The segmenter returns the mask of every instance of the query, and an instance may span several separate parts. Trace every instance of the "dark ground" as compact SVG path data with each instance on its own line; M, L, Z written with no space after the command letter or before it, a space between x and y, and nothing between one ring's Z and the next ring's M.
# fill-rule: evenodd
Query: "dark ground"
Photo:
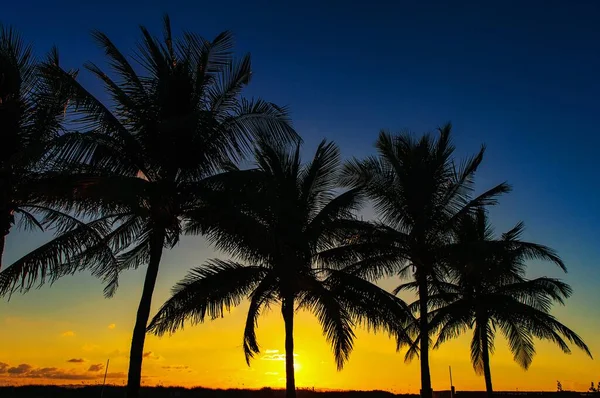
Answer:
M256 390L244 390L238 389L218 390L199 388L188 389L176 387L142 387L141 398L285 398L285 391L267 388ZM100 398L103 388L99 386L71 387L49 386L21 386L19 387L0 387L0 398L81 398L85 397ZM297 393L297 398L418 398L418 395L397 395L382 391L368 391L320 392L316 391L299 389ZM125 398L125 387L106 386L102 398Z
M101 398L120 398L125 398L125 387L107 386L102 393L102 387L98 386L71 387L49 386L34 386L0 387L0 398ZM200 388L189 389L177 387L142 387L141 398L284 398L285 394L284 390L265 388L258 390L243 390L239 389L219 390ZM301 388L297 393L298 398L418 398L417 394L395 394L383 391L315 391ZM499 392L494 395L498 398L579 398L584 397L595 398L600 396L600 394L593 394L574 392ZM454 398L486 398L485 392L457 392ZM450 398L449 392L434 392L434 398Z

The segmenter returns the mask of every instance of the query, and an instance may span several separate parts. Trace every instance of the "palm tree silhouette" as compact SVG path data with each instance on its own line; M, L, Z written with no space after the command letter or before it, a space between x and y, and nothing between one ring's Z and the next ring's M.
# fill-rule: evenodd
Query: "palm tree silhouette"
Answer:
M197 225L218 248L232 255L241 262L214 260L192 270L173 290L173 296L161 307L148 329L159 335L182 328L186 319L194 323L203 322L207 316L214 319L222 316L224 311L249 297L250 303L244 334L243 347L247 362L260 351L255 332L259 314L266 307L280 302L285 328L286 375L286 397L295 397L294 359L294 314L297 309L307 309L317 316L327 340L332 346L338 369L347 361L353 346L353 327L359 323L373 329L382 329L395 336L399 345L406 338L403 329L409 315L406 307L400 299L354 274L319 264L318 251L336 246L354 232L370 226L354 219L354 211L358 209L361 197L359 189L352 189L336 196L335 191L340 162L338 149L334 144L323 141L319 146L312 161L305 165L300 164L300 146L292 151L277 145L262 143L256 154L257 169L232 172L230 183L222 185L220 205L202 210L212 215L207 227ZM206 216L198 217L206 223Z
M479 209L475 214L462 220L457 227L455 234L456 243L448 253L452 271L448 282L441 285L430 297L432 304L439 307L430 313L430 333L439 332L434 348L439 347L442 343L463 333L468 329L474 329L471 345L471 360L476 373L484 375L488 396L492 397L493 391L490 364L490 355L494 349L494 339L498 328L507 340L515 361L524 369L528 369L535 353L534 337L555 342L565 353L571 353L565 339L583 350L591 357L590 351L581 338L550 314L552 304L556 302L562 304L572 291L569 285L557 279L544 277L529 279L525 277L527 259L551 261L566 271L564 263L552 249L545 246L520 240L525 225L519 223L512 229L502 235L500 239L496 239L484 209ZM402 288L417 288L408 284Z
M344 174L344 182L350 186L364 186L380 219L378 233L359 236L356 254L362 260L356 265L361 274L370 279L394 275L407 278L411 273L418 287L419 314L427 314L429 304L428 289L443 280L445 268L438 255L443 248L452 243L451 232L461 217L484 205L494 205L498 196L510 190L506 183L500 184L476 197L472 196L475 173L482 161L485 148L481 148L478 154L456 166L453 156L455 148L451 143L451 124L439 128L439 135L436 139L427 133L417 140L409 134L392 135L382 131L376 143L378 155L362 160L352 160L347 164ZM418 323L408 328L416 336L407 353L407 360L419 354L421 369L421 396L427 398L432 398L431 381L429 367L429 340L419 336L429 336L428 316L419 316ZM334 250L325 255L334 258L339 255L351 261L355 260L342 252Z
M144 344L152 297L163 250L171 248L178 242L193 209L203 201L211 179L232 161L238 160L250 149L249 142L256 137L264 136L283 141L296 138L285 109L260 99L248 100L241 97L241 92L251 79L251 64L249 54L236 61L232 56L233 38L229 32L223 32L210 42L193 33L185 33L179 38L172 37L170 19L165 15L163 41L150 34L146 28L141 27L142 38L135 58L144 73L140 75L105 34L95 31L92 36L107 55L115 80L91 63L85 67L103 82L112 102L111 110L92 95L68 73L58 67L47 66L45 71L57 85L66 87L73 112L72 132L61 136L51 154L54 159L61 159L78 172L56 177L72 196L60 204L62 210L100 220L110 220L113 230L104 233L104 239L96 246L110 245L118 255L116 259L120 270L148 265L132 338L127 389L127 397L137 397L139 393ZM106 262L99 260L95 248L77 261L100 267ZM117 287L117 280L112 279L104 292L110 297Z
M47 189L55 183L55 176L60 170L48 157L48 152L62 133L68 97L60 85L54 84L44 72L44 65L59 66L59 56L56 47L51 50L44 61L34 59L31 46L25 44L18 33L13 28L0 26L0 129L2 136L0 153L0 270L6 238L14 225L27 230L53 231L57 237L13 262L0 273L0 294L6 294L17 288L25 291L47 278L52 280L65 272L61 264L69 261L73 267L84 250L96 244L96 256L110 258L110 250L99 245L107 226L103 221L87 224L60 210L54 203L54 198L62 203L71 195L63 193L57 197ZM114 268L110 269L110 261L106 261L103 266L93 269L94 273L108 280L114 278ZM76 72L64 72L69 76L75 76Z

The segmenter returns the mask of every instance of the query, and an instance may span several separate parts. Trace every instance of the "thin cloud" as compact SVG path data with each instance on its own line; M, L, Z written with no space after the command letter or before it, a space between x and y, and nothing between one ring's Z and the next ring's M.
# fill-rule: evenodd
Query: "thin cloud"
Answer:
M89 367L88 372L97 372L103 369L103 364L101 363L97 364L93 364Z
M31 378L47 379L68 380L92 380L95 378L94 376L68 371L54 367L44 368L34 369L22 376L30 379Z
M143 353L143 358L147 359L156 360L160 360L164 358L157 354L152 351L148 351Z
M270 375L274 376L279 375L279 372L265 372L265 375Z
M54 367L37 368L29 364L24 363L14 367L9 367L9 365L5 363L0 363L0 373L9 374L7 375L13 378L32 379L47 379L71 381L75 380L82 381L99 379L105 376L101 373L96 373L92 372L84 373L72 369L68 370ZM125 379L127 375L123 372L113 372L107 374L106 377L110 379ZM94 366L98 366L102 367L102 363L98 365L92 365L90 368Z
M111 373L107 373L106 377L110 379L122 379L126 378L127 375L123 372L115 372ZM142 380L143 379L146 377L142 376Z
M286 354L271 354L269 355L265 355L262 357L261 358L262 360L275 361L285 361ZM294 353L293 356L296 357L299 355Z
M8 373L12 375L20 375L28 373L32 368L32 366L28 364L21 364L16 367L12 367L7 370Z
M189 366L183 365L170 365L166 366L162 366L163 369L170 370L185 370L189 369Z
M112 323L108 325L108 329L112 329L111 330L116 328L116 324L114 323Z
M275 349L269 349L265 350L265 353L268 354L275 354L279 353L279 350Z
M69 363L82 363L86 362L86 360L82 358L73 358L66 361Z
M61 334L64 337L71 337L75 336L75 332L70 330L68 331L66 331Z

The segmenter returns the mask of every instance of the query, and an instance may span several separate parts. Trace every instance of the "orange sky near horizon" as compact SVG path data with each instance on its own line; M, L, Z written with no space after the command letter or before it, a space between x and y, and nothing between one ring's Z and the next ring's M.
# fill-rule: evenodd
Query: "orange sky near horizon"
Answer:
M142 270L127 272L115 297L107 300L102 297L102 286L93 278L85 274L64 278L56 283L0 303L0 385L37 384L76 384L101 383L106 362L109 358L108 383L119 385L125 383L131 334L143 277ZM283 324L278 307L274 307L259 319L258 336L262 351L247 367L241 347L246 307L245 302L223 318L193 327L189 326L171 336L147 336L143 372L143 385L177 385L189 387L238 388L284 387ZM309 313L299 313L295 322L296 378L298 387L329 389L387 390L397 393L419 393L419 361L407 364L403 361L404 352L396 353L394 342L385 335L358 330L353 353L343 371L337 372L332 353L315 318ZM524 372L514 363L504 340L498 337L491 365L495 390L555 390L557 380L561 381L564 389L587 390L591 381L597 382L600 376L600 366L580 351L565 356L557 347L545 342L538 342L536 348L538 352L530 369ZM452 367L454 384L457 390L484 390L484 379L475 374L470 363L469 350L470 334L460 338L431 353L431 369L433 389L449 390L448 366ZM183 276L187 269L215 255L200 239L184 238L177 248L165 254L153 303L153 314L168 297L170 287ZM588 299L575 289L575 296L562 308L557 308L556 316L581 335L594 353L600 353L600 342L596 337L599 324L597 319L585 319L586 313L577 303ZM394 286L394 281L387 281L382 285L388 289ZM27 241L28 246L37 244L35 238Z

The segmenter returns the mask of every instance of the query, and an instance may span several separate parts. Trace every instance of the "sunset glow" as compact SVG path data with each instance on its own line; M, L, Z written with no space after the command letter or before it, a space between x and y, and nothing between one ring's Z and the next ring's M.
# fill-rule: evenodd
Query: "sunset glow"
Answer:
M121 386L126 379L129 347L142 274L131 271L124 276L119 292L113 299L103 299L100 284L92 277L82 274L60 280L54 285L12 297L10 302L0 303L0 340L12 342L0 345L0 384L64 384L101 383L107 358L110 362L107 378L110 382ZM261 352L247 367L242 350L242 336L247 304L242 304L220 319L196 326L188 326L182 331L160 338L149 335L146 341L143 368L143 385L161 385L202 386L216 388L241 388L284 387L283 330L280 308L274 307L259 319L258 336ZM299 313L295 326L296 382L299 387L322 389L383 389L392 391L417 393L419 389L419 361L404 364L404 352L395 353L395 342L384 335L358 330L354 352L344 370L337 372L332 353L314 316L309 313ZM492 369L497 390L555 390L556 380L560 379L565 389L587 389L600 372L598 361L588 359L580 350L567 355L548 342L536 342L537 354L529 371L522 371L514 361L502 337L496 339L496 351L492 358ZM449 389L448 366L452 366L455 387L465 390L478 390L484 387L483 378L474 374L469 357L470 336L466 335L445 345L431 354L431 370L434 390ZM154 312L168 297L170 287L192 266L216 254L205 246L198 248L195 239L187 238L177 248L166 255L166 264L172 264L159 275L159 285L154 300ZM600 341L596 340L597 321L587 321L574 305L557 309L557 314L564 322L580 331L593 353L600 352ZM383 287L390 289L396 284L392 280L382 283ZM541 272L559 275L553 268L546 268ZM570 302L576 302L581 296L577 294ZM572 270L571 277L577 277L577 270Z
M118 385L115 394L138 398L140 362L142 386L174 386L237 389L286 388L285 333L293 344L295 373L288 370L288 398L299 388L322 390L375 390L419 394L423 382L423 398L451 389L450 368L455 391L486 390L484 376L475 373L471 359L486 370L488 394L512 391L557 391L557 381L563 390L587 392L593 381L600 397L600 136L598 129L600 78L600 1L426 2L265 2L104 1L100 3L30 0L0 6L0 23L23 36L24 62L0 60L0 194L1 269L0 332L0 386L39 385ZM412 339L449 330L448 340L429 353L430 383L417 358L408 363L392 337L351 323L360 317L399 336L400 324ZM506 338L527 368L532 336L553 338L560 322L580 336L565 354L555 342L535 340L535 355L528 371L517 365ZM402 275L375 282L388 292L410 281L424 300L412 307L367 283L382 275ZM250 326L244 338L249 302L243 301L215 321L209 317L246 297L260 315L256 329L260 352L246 362L256 346ZM473 223L487 239L471 238L466 221L475 209L493 224ZM179 299L166 310L161 330L152 320L170 298ZM456 329L482 323L472 346L473 329L452 340ZM315 311L329 328L329 343L317 318L305 308ZM354 348L342 370L336 369L345 359L354 332ZM410 305L418 296L403 291L399 296ZM55 246L45 245L55 233L64 238ZM93 269L63 276L84 263ZM3 73L12 68L36 79ZM300 163L322 166L323 172L301 167ZM489 368L487 362L488 336L493 345ZM528 292L532 278L544 281ZM234 171L222 180L213 177L224 171ZM201 325L182 321L206 317ZM296 173L304 179L279 179Z

